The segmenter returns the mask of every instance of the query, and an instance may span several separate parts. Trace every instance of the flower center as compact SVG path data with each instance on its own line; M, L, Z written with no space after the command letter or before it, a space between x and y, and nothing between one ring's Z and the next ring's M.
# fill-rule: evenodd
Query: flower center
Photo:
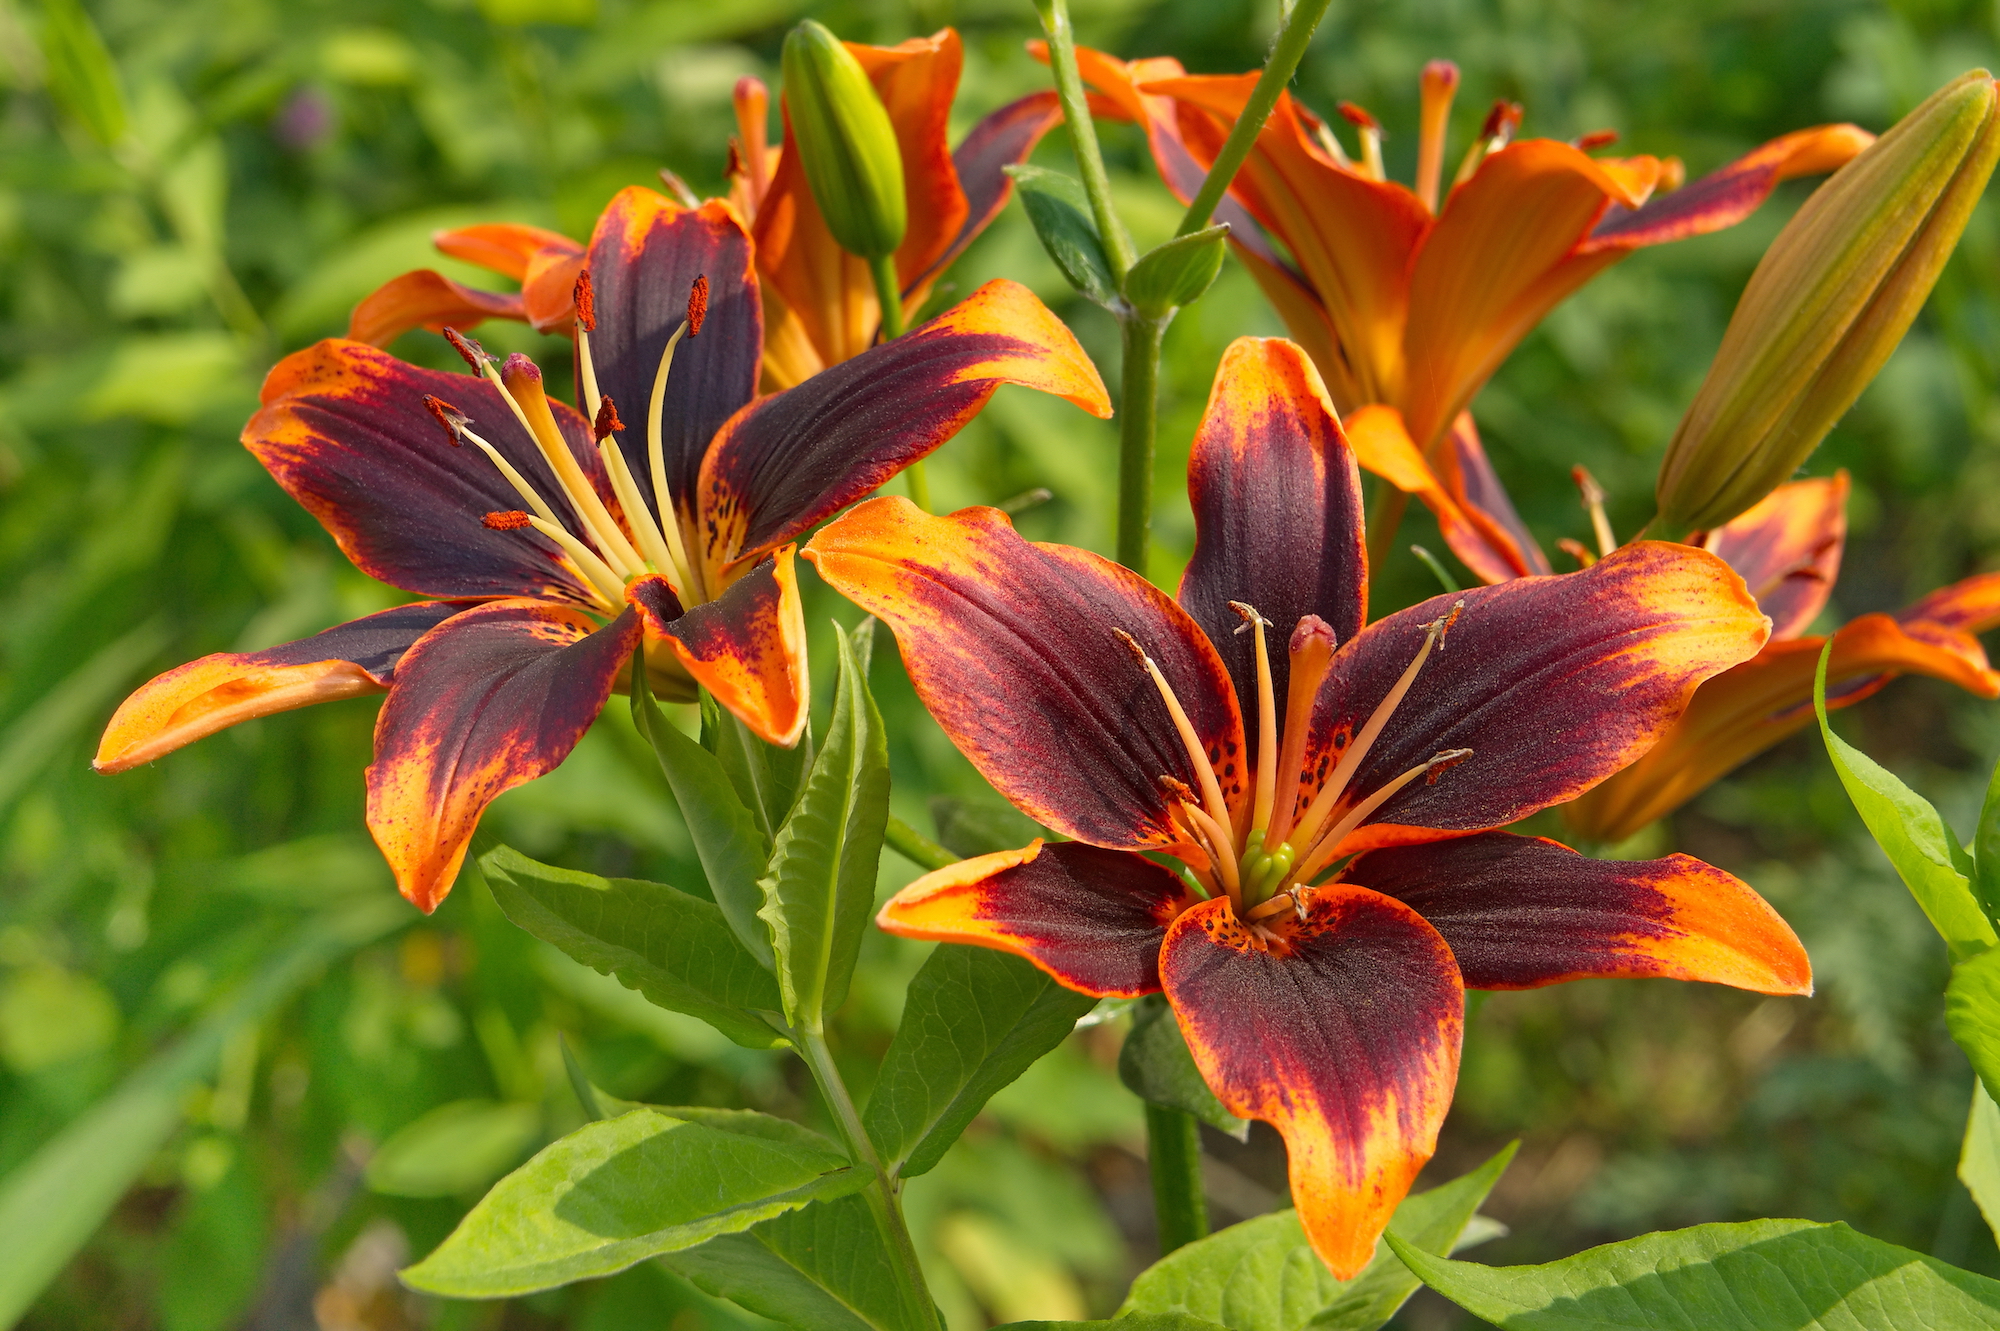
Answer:
M490 530L533 529L555 543L585 579L601 610L614 614L623 606L627 584L650 573L666 577L685 607L706 599L696 564L688 558L665 469L662 426L664 392L675 349L684 337L697 335L707 308L707 282L697 277L690 295L687 317L669 337L656 373L649 406L648 443L652 497L660 518L654 517L615 437L625 426L612 399L599 394L588 336L595 329L594 298L587 270L577 280L575 330L579 375L596 445L619 512L614 514L579 465L551 412L540 371L527 356L516 353L499 364L475 342L448 328L444 334L477 374L492 382L543 456L576 521L573 532L549 502L492 444L473 430L469 416L441 399L428 395L424 402L457 443L470 442L481 450L526 503L527 509L490 512L481 519Z
M1392 797L1421 776L1431 781L1472 754L1470 749L1445 750L1388 781L1336 815L1361 766L1434 651L1442 653L1446 636L1465 606L1460 600L1444 615L1422 626L1425 637L1410 663L1341 754L1331 773L1302 810L1298 808L1315 701L1332 663L1336 641L1332 628L1315 615L1300 619L1288 643L1290 669L1282 732L1265 630L1272 626L1251 605L1230 603L1245 622L1237 631L1254 633L1259 741L1253 796L1232 814L1197 732L1163 673L1130 634L1115 630L1147 671L1172 717L1199 783L1198 790L1167 774L1157 779L1173 800L1171 815L1187 840L1204 850L1208 864L1192 870L1211 895L1226 894L1242 918L1254 924L1293 910L1303 911L1305 895L1340 855L1340 845Z

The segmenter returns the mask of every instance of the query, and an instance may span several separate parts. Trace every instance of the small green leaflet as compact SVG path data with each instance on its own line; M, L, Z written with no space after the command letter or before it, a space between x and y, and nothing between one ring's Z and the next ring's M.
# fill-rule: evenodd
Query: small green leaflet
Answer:
M1972 1091L1970 1111L1957 1172L1992 1230L2000 1237L2000 1107L1976 1079Z
M1825 703L1826 672L1831 643L1821 654L1815 680L1814 704L1824 742L1842 783L1863 820L1947 945L1953 961L1962 961L1994 947L2000 938L1975 899L1961 861L1967 858L1933 806L1873 760L1835 735L1828 724Z
M846 631L837 632L840 666L831 726L793 809L776 836L767 873L758 883L764 898L758 917L769 925L786 1019L798 1030L816 1030L845 997L860 943L872 912L879 858L888 814L889 774L884 727Z
M781 748L761 741L738 719L720 707L712 696L704 691L700 703L703 748L715 755L762 835L766 849L790 809L813 747L809 730L793 748Z
M1431 1288L1504 1331L1572 1331L1677 1327L1716 1331L1908 1331L1920 1328L2000 1328L2000 1283L1834 1224L1772 1219L1649 1234L1539 1266L1491 1267L1439 1257L1397 1238L1389 1240L1398 1254Z
M1126 276L1124 291L1129 301L1140 313L1155 318L1165 317L1202 296L1219 274L1226 250L1229 225L1222 222L1186 235L1176 236L1140 257Z
M433 1253L401 1274L405 1283L418 1291L460 1298L508 1297L616 1272L644 1259L703 1243L813 1202L854 1192L871 1181L867 1171L851 1168L836 1144L797 1124L748 1111L640 1109L611 1120L591 1123L549 1146L492 1188Z
M1045 250L1072 286L1091 301L1114 309L1119 303L1119 287L1093 221L1087 196L1080 182L1060 172L1027 165L1015 165L1004 168L1016 184L1021 202Z
M757 1013L778 1011L781 1003L776 979L741 946L718 906L666 885L631 879L610 879L541 864L503 846L480 860L495 901L514 924L601 973L613 975L657 1006L699 1017L740 1045L753 1048L779 1047L788 1041Z
M911 982L903 1015L864 1114L864 1123L892 1175L915 1176L932 1169L990 1097L1063 1040L1096 1000L1063 987L1023 959L986 949L940 943Z
M1240 1141L1248 1140L1249 1122L1232 1115L1214 1094L1196 1066L1164 996L1150 994L1134 1003L1133 1023L1119 1054L1118 1070L1122 1084L1146 1101L1189 1114Z

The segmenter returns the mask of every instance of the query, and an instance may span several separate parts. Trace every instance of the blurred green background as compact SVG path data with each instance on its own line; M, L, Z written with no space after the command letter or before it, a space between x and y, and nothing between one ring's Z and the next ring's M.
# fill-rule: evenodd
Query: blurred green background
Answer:
M784 28L809 13L849 38L888 43L954 23L967 39L957 127L1042 82L1028 0L93 0L0 0L0 1228L11 1250L0 1307L36 1329L720 1328L759 1325L654 1268L512 1304L450 1305L401 1293L392 1270L435 1244L491 1180L581 1118L563 1075L559 1035L617 1096L820 1113L800 1069L660 1010L512 929L472 874L429 920L400 904L361 826L373 703L353 701L246 725L116 779L88 770L97 730L124 693L153 672L210 651L265 647L399 599L358 574L234 441L274 356L341 329L354 300L403 269L436 263L427 236L438 226L516 218L583 235L612 191L671 167L705 193L720 188L736 77L774 74ZM1972 1077L1941 1023L1942 949L1859 827L1810 734L1758 760L1621 854L1691 850L1748 878L1802 933L1820 979L1813 999L1774 999L1665 982L1584 984L1491 998L1469 1023L1464 1076L1433 1173L1451 1177L1516 1135L1526 1145L1487 1209L1513 1228L1483 1259L1535 1262L1652 1228L1771 1214L1833 1220L1992 1274L2000 1254L1952 1171ZM1525 133L1560 137L1615 126L1629 150L1682 155L1692 176L1783 130L1835 118L1881 129L1949 76L1995 59L1996 6L1955 0L1698 0L1645 8L1609 0L1337 0L1298 78L1307 103L1363 102L1388 126L1391 173L1410 174L1421 61L1445 55L1464 69L1455 145L1497 95L1526 103ZM1153 1251L1138 1104L1115 1082L1116 1022L1085 1030L1003 1095L909 1202L954 1331L1017 1318L1104 1315ZM1798 184L1737 231L1638 254L1558 310L1476 402L1490 453L1542 543L1587 532L1567 470L1583 461L1609 486L1621 534L1649 516L1652 471L1757 256L1810 184ZM1892 607L2000 557L2000 241L1986 206L1903 349L1808 468L1854 472L1853 532L1830 620ZM701 888L687 837L650 758L615 705L565 768L496 804L489 833L544 860ZM941 506L1054 491L1020 522L1033 536L1109 549L1116 428L1011 388L931 464ZM2000 711L1928 681L1903 681L1846 716L1845 730L1967 826L2000 740ZM1193 538L1181 484L1188 438L1227 340L1282 329L1236 266L1169 334L1154 577L1170 586ZM1081 38L1124 55L1175 54L1199 72L1252 68L1278 19L1276 0L1074 0ZM874 681L893 728L898 812L964 846L1020 831L917 706L892 652L880 651ZM1100 310L1070 298L1015 205L955 270L958 292L1001 273L1026 281L1069 319L1115 384L1116 332ZM837 1039L864 1087L922 948L873 936ZM1211 1202L1223 1223L1284 1205L1281 1147L1261 1128L1246 1147L1211 1135ZM1106 129L1116 183L1144 247L1176 219L1129 126ZM1398 556L1377 611L1435 590L1416 560ZM561 363L564 344L488 324L487 343ZM1398 1324L1455 1327L1464 1316L1425 1295ZM87 78L92 23L115 61L115 81ZM416 333L398 351L442 365L438 340ZM855 614L814 585L811 621ZM887 854L885 891L914 874ZM1418 517L1406 537L1442 546ZM1039 160L1067 164L1058 134Z

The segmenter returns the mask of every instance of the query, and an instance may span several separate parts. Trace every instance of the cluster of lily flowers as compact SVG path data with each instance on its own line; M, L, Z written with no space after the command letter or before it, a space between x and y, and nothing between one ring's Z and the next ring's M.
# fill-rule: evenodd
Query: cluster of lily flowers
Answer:
M438 247L519 281L514 294L470 289L427 269L393 280L356 308L349 334L290 355L272 370L242 440L364 573L422 598L263 652L213 654L158 676L125 701L106 729L96 766L124 771L240 721L336 698L381 693L367 819L404 895L427 912L451 889L481 813L498 794L556 767L635 670L658 697L691 702L704 690L767 744L798 743L810 698L796 560L893 630L921 701L994 788L1061 838L960 862L913 882L878 917L893 934L1005 949L1087 995L1166 994L1201 1072L1226 1108L1283 1134L1301 1223L1337 1276L1358 1272L1434 1146L1455 1086L1467 989L1522 989L1587 977L1673 977L1784 995L1811 992L1810 964L1796 936L1746 883L1692 857L1609 862L1504 827L1555 805L1591 840L1624 838L1806 722L1819 616L1841 561L1847 478L1795 481L1684 540L1617 543L1601 511L1577 572L1555 575L1484 455L1468 404L1513 347L1566 295L1634 249L1734 225L1786 178L1838 169L1872 141L1852 125L1801 130L1680 188L1678 162L1590 155L1609 140L1516 139L1521 108L1498 105L1444 189L1445 129L1458 71L1441 61L1425 68L1416 187L1386 179L1374 120L1343 104L1358 150L1286 93L1217 215L1296 340L1239 339L1225 353L1189 461L1197 545L1175 597L1091 551L1025 541L997 508L933 516L903 497L866 497L951 438L1003 383L1025 385L1109 417L1104 382L1067 328L1024 286L995 280L905 335L881 341L881 283L828 229L791 132L769 145L765 88L744 80L726 200L624 190L584 242L521 225L444 232ZM925 306L941 273L1007 203L1007 174L1061 118L1053 93L1026 97L985 118L954 151L944 138L961 52L949 31L887 49L850 44L895 126L911 223L891 259L905 314ZM1986 575L1834 633L1835 703L1852 703L1908 670L2000 697L1975 633L2000 621L2000 575ZM1086 50L1081 67L1108 109L1141 124L1165 182L1191 197L1257 77L1190 77L1172 60L1121 61ZM1371 620L1362 469L1432 508L1453 551L1485 584ZM517 319L573 340L575 408L553 396L527 356L496 361L463 331L488 318ZM471 374L425 370L385 349L417 327L449 336Z

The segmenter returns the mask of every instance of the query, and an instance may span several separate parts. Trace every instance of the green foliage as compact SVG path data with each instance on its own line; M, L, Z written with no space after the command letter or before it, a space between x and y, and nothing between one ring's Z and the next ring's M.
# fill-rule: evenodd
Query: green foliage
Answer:
M769 925L786 1019L798 1029L815 1031L844 1000L863 931L869 919L888 810L889 773L884 725L847 633L837 635L840 666L832 721L796 804L774 840L768 873L758 882L766 900L758 916Z
M788 1043L759 1012L776 1012L780 1002L775 978L739 945L719 907L666 885L631 879L614 879L543 865L502 846L480 861L495 901L515 924L602 974L611 974L661 1008L701 1017L736 1042L750 1048L768 1048Z
M1124 293L1135 309L1148 318L1166 317L1182 306L1191 304L1208 290L1220 273L1227 246L1228 224L1217 224L1173 238L1139 257L1125 277Z
M533 1105L499 1103L484 1099L465 1099L438 1106L406 1126L382 1144L369 1160L364 1179L375 1192L406 1197L447 1197L472 1192L495 1180L516 1163L540 1131L540 1111Z
M1025 212L1045 250L1074 289L1098 304L1111 309L1119 300L1119 286L1091 216L1091 207L1081 183L1072 176L1046 168L1020 164L1009 168Z
M1945 1016L1951 1035L1964 1051L1989 1094L1995 1086L2000 1086L2000 950L1993 950L1954 965L1946 991Z
M1096 1001L1064 987L1024 960L991 950L939 944L910 983L903 1015L864 1115L864 1123L891 1173L913 1177L932 1169L994 1092L1015 1080L1032 1063L1058 1045Z
M487 1193L438 1249L402 1275L411 1288L467 1299L519 1294L619 1271L649 1257L690 1247L809 1203L850 1193L868 1181L831 1142L803 1127L747 1111L702 1113L639 1108L612 1120L590 1124L546 1148Z
M1990 1228L2000 1234L2000 1110L1981 1082L1975 1082L1957 1172Z
M665 1258L666 1265L705 1290L773 1320L807 1331L910 1331L918 1325L911 1321L864 1200L850 1196L808 1206Z
M1434 1289L1505 1331L1578 1331L1590 1328L1698 1326L1708 1331L1805 1331L1809 1328L2000 1327L2000 1283L1953 1268L1933 1258L1861 1235L1843 1224L1818 1224L1797 1220L1762 1220L1739 1224L1712 1224L1610 1244L1541 1266L1488 1267L1429 1254L1399 1238L1389 1240L1396 1253Z
M1132 1025L1121 1048L1118 1065L1121 1082L1135 1094L1152 1103L1180 1111L1241 1140L1247 1140L1250 1125L1227 1110L1206 1083L1195 1064L1171 1010L1163 997L1151 994L1134 1005Z

